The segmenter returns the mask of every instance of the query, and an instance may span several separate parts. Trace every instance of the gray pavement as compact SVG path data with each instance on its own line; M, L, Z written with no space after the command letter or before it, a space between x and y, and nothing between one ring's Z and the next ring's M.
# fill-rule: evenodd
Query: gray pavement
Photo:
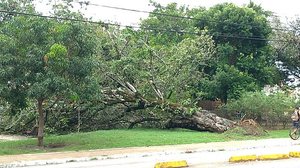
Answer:
M227 168L236 167L278 167L295 167L300 165L300 159L292 159L273 161L260 161L241 163L229 163L228 160L231 156L238 155L245 155L280 154L288 153L291 151L300 151L300 141L294 141L287 138L280 139L273 139L225 142L208 143L184 145L164 146L133 148L113 149L76 152L61 152L57 153L22 155L10 156L12 162L4 162L5 157L0 157L0 163L2 163L2 167L12 167L53 168L86 168L84 167L94 168L98 167L105 168L153 168L156 162L160 162L182 160L186 160L192 168L205 167L209 168L218 167L223 167Z

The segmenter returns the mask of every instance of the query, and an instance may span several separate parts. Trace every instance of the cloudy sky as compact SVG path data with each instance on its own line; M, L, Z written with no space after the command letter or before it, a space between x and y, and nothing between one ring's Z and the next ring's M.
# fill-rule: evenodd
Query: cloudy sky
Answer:
M140 18L146 18L148 14L121 10L105 8L100 6L89 5L84 13L89 17L92 17L96 19L100 19L103 21L108 21L115 22L127 25L135 25L139 23ZM281 16L283 21L287 19L291 20L293 18L300 15L300 9L299 11L300 1L298 0L251 0L254 2L261 5L264 9L269 10L273 12L277 15ZM150 11L153 9L149 4L149 0L90 0L91 4L105 5L117 7L133 9L146 11ZM191 7L196 7L203 6L208 8L216 4L226 2L231 2L241 6L249 3L249 0L154 0L164 5L172 2L176 2L180 5L185 5ZM38 5L39 9L44 11L48 9L47 8L42 0Z

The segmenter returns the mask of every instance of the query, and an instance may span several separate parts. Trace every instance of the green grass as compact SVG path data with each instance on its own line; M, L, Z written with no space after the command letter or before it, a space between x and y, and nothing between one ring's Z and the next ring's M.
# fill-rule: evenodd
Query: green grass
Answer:
M37 141L36 139L31 139L15 141L0 142L0 155L24 154L29 153L54 152L61 151L72 151L96 149L118 148L129 147L154 146L165 145L188 144L197 143L218 142L222 141L239 140L259 139L266 138L288 138L288 130L280 130L270 131L269 135L261 137L246 136L235 134L223 134L204 132L200 132L180 129L170 130L146 129L135 129L131 130L107 130L85 133L76 133L67 135L55 136L45 136L45 143L46 147L43 149L36 147Z

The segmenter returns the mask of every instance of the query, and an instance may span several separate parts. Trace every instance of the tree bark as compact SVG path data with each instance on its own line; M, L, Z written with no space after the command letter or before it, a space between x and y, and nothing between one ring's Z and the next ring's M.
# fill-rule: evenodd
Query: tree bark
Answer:
M41 147L45 144L43 142L44 134L44 114L42 105L43 103L43 99L38 99L38 103L37 104L39 117L38 120L38 146Z
M81 113L80 109L77 108L76 110L77 112L77 117L78 121L77 126L77 132L80 132L81 124Z
M184 128L199 131L221 132L224 132L233 127L237 124L236 123L230 120L220 117L215 114L205 110L202 110L202 111L194 113L193 115L189 116L177 116L171 119L166 125L167 128Z

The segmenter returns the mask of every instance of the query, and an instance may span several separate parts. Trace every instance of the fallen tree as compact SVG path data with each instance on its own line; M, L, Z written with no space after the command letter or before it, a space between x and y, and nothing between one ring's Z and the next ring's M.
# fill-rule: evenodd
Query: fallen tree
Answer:
M163 99L162 95L159 95L160 91L156 89L155 93L158 95L155 99L147 98L139 93L137 89L131 84L128 82L122 82L111 76L109 77L117 82L121 86L117 89L113 90L108 88L102 91L104 98L102 102L107 106L111 106L119 104L124 104L124 113L122 117L118 116L118 119L124 121L124 118L126 118L126 114L134 114L127 121L129 124L128 128L133 128L137 124L150 121L158 122L166 128L183 128L200 131L223 132L235 126L236 123L232 121L225 118L220 117L215 114L205 110L198 110L191 113L189 107L185 107L179 104L169 102ZM153 112L149 111L146 116L134 112L136 111L149 109L153 108L158 109L164 113L164 117Z
M101 73L102 99L101 103L106 107L111 107L122 106L123 112L119 109L115 111L114 118L110 117L109 122L103 122L104 125L110 124L127 123L129 128L133 128L137 124L148 122L158 124L165 128L184 128L202 131L223 132L234 126L234 122L218 116L215 114L202 110L195 105L197 100L199 90L197 90L199 83L205 76L205 69L209 68L212 62L216 61L215 48L214 43L211 37L204 34L191 38L187 38L169 46L157 45L152 41L152 37L144 36L143 32L136 32L141 34L135 34L131 36L135 38L124 38L121 41L116 38L117 34L122 35L122 31L112 30L113 34L108 32L108 35L112 40L107 50L113 51L115 57L110 57L110 59L104 59L105 63L101 69Z

